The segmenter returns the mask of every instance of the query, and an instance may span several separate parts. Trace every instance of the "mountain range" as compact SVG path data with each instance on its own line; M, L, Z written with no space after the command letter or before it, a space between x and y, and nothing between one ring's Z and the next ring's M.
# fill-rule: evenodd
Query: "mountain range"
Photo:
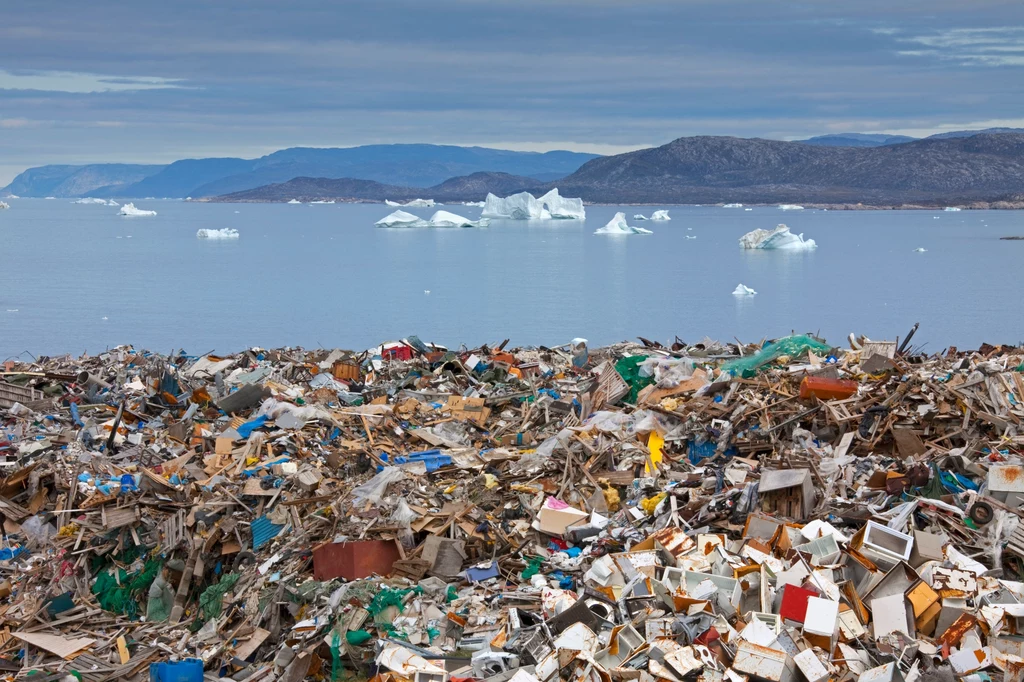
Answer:
M985 133L967 137L941 137L876 147L847 147L731 137L684 137L659 147L592 159L556 183L543 183L529 177L487 173L454 178L426 189L345 179L301 178L222 196L220 201L403 200L420 197L444 201L480 201L488 191L503 195L523 190L540 193L556 185L564 196L580 197L590 203L815 203L887 206L910 204L935 205L976 202L1024 202L1024 133Z
M103 164L46 166L27 169L0 191L0 196L11 194L27 197L168 197L175 198L216 196L289 180L301 176L328 178L354 178L414 187L428 187L453 177L481 171L502 172L530 177L542 182L568 175L597 155L565 151L523 152L475 147L420 144L397 144L339 148L289 148L255 159L227 158L187 159L164 165Z

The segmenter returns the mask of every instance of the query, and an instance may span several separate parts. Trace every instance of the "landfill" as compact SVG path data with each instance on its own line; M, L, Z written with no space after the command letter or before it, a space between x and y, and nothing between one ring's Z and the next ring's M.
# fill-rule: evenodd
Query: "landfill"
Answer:
M644 340L597 348L578 338L561 346L508 348L508 343L452 350L411 337L363 351L252 348L233 355L164 355L122 346L93 356L10 359L0 366L0 679L72 680L307 680L581 682L1021 681L1024 676L1024 430L1024 349L1005 345L927 353L912 344L913 330L900 342L852 336L838 346L805 334L751 344Z

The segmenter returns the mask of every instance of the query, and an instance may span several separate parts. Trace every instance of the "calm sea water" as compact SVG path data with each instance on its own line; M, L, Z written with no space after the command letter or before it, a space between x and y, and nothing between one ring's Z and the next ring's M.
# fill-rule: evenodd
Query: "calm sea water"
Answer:
M796 331L817 332L837 345L852 331L882 340L903 336L915 321L922 325L915 340L934 352L952 344L968 348L983 342L1020 342L1024 337L1019 297L1024 242L999 241L1000 235L1024 234L1024 212L963 211L824 212L754 208L752 211L716 207L587 207L587 221L493 221L488 229L375 229L373 223L393 210L381 205L233 205L140 200L136 205L159 213L151 218L120 218L115 207L71 204L69 200L12 200L10 210L0 211L0 360L27 351L36 354L96 352L123 343L165 352L181 348L193 353L288 345L362 348L411 334L452 347L511 339L513 344L554 344L582 335L596 345L640 336L668 341L676 335L692 343L705 336L752 341ZM741 251L737 238L755 228L772 228L781 221L819 243L812 253ZM612 237L592 234L619 209L625 212L631 224L642 224L655 232L652 236ZM197 228L238 228L242 237L234 241L197 240ZM631 215L670 208L672 222L634 223ZM759 292L745 300L730 295L738 282ZM482 209L460 206L446 208L475 219ZM428 218L433 209L409 209Z

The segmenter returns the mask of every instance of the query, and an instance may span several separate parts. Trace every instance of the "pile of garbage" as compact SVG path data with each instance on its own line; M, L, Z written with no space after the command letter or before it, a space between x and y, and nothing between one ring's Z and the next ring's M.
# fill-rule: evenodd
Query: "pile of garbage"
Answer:
M505 348L507 344L451 350L412 337L365 351L254 348L231 356L162 355L122 346L95 356L9 360L0 366L0 678L36 680L343 680L442 682L452 680L785 682L1021 679L1024 671L1024 458L1024 349L999 345L928 355L903 343L852 337L839 348L807 335L754 345L646 341L590 349L583 338L560 347Z

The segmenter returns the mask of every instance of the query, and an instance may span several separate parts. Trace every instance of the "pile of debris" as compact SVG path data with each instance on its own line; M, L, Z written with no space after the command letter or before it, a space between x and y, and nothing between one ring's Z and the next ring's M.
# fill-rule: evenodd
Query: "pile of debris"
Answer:
M164 356L123 346L94 357L59 357L0 364L0 678L36 680L229 679L239 681L323 679L553 681L701 680L705 682L862 680L896 682L934 675L1019 681L1024 673L1024 458L1024 350L1003 346L926 355L903 344L855 339L839 349L807 335L759 345L625 343L593 350L582 338L562 347L446 349L412 337L363 352L255 348L233 356Z

